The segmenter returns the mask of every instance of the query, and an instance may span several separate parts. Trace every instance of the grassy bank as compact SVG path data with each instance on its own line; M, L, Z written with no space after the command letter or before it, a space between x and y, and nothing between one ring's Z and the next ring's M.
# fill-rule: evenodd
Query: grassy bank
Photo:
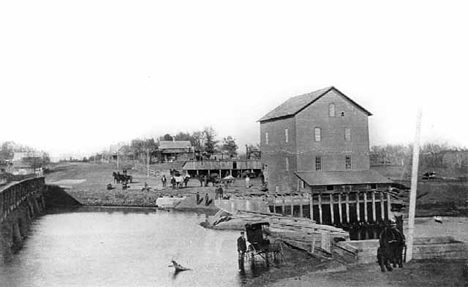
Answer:
M124 190L120 184L115 184L111 173L118 171L114 164L84 163L60 163L51 167L50 171L46 176L46 183L58 185L64 187L68 193L84 205L95 206L124 206L155 207L157 199L161 196L186 196L185 200L175 208L183 210L190 210L205 211L213 214L217 209L212 202L208 207L204 202L197 204L196 199L197 191L199 196L204 198L207 193L210 199L214 199L215 191L215 187L211 186L207 187L201 187L199 181L194 179L190 180L186 188L174 189L170 187L163 187L161 180L163 174L169 179L169 170L163 165L156 176L147 177L146 173L136 170L128 169L128 174L133 177L133 183L129 183L129 187ZM224 191L229 194L240 194L245 192L243 181L237 181L235 185ZM255 191L259 189L260 183L255 180L250 180L254 186L250 190ZM146 182L150 188L151 187L150 191L141 191ZM110 183L115 187L111 190L107 190L107 186ZM153 166L152 169L157 169L159 166Z

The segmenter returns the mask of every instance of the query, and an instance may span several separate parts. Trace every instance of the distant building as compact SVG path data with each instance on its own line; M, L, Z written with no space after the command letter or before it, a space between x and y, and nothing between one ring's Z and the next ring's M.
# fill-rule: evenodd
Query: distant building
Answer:
M191 141L160 141L158 149L161 156L161 160L166 162L179 161L183 161L191 159L193 157L194 151L190 142Z
M236 177L240 177L247 172L251 176L256 177L260 176L262 168L262 163L257 160L235 160L232 159L228 160L220 160L190 161L186 161L183 166L183 170L188 172L191 176L212 174L215 173L223 177L230 175Z
M260 124L262 162L266 165L265 171L268 175L268 187L270 191L289 191L333 192L350 191L354 189L364 190L387 189L391 181L370 169L368 119L371 113L334 87L329 87L317 91L291 98L267 114L259 120Z

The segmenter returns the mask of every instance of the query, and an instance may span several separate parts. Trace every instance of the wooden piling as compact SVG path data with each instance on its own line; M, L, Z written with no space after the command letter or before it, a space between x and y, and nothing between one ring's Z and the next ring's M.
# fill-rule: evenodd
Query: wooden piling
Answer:
M342 206L341 193L338 193L338 205L339 219L338 223L341 223L342 221Z
M349 195L349 193L346 193L346 223L350 224L350 211L349 213L350 208Z
M391 196L389 191L387 194L387 218L390 219L391 207ZM390 186L389 189L390 191Z
M303 199L303 193L301 193L300 196L300 206L299 204L300 212L300 218L303 218L303 201L302 203Z
M383 192L380 192L380 197L381 213L381 220L383 221L385 220L384 211L384 196Z
M319 216L319 223L321 224L323 223L322 212L322 204L321 195L319 192L318 196L318 200Z
M376 222L376 206L375 195L375 191L372 191L372 221L375 222Z
M357 191L356 196L356 209L357 221L360 222L360 201L359 194Z
M311 190L309 201L310 203L310 219L313 220L313 194Z
M367 203L367 192L365 192L363 193L364 199L364 222L368 222L368 218Z
M292 193L290 193L291 207L291 215L293 218L294 214L294 199Z
M285 193L281 194L282 200L282 214L285 215L285 201L284 194Z

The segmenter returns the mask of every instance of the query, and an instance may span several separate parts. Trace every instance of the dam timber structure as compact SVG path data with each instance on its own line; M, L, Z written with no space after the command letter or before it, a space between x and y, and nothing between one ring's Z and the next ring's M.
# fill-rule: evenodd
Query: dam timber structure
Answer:
M46 205L44 197L44 192L46 188L43 177L39 177L10 183L0 189L0 237L1 241L0 248L0 256L6 259L10 257L12 253L21 248L23 244L23 240L27 237L31 222L37 217L44 213Z
M72 206L81 204L70 196L59 187L54 185L46 185L44 177L36 177L10 183L0 187L0 259L6 261L17 251L23 246L23 242L28 236L31 224L35 219L44 214L47 208L63 205Z

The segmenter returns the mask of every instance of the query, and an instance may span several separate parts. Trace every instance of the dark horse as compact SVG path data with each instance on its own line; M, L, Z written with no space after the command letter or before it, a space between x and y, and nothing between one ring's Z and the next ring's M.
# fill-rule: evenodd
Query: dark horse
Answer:
M219 177L217 173L213 173L209 175L198 175L194 177L200 181L200 185L201 187L205 186L206 187L210 183L214 184L212 185L214 186L220 182L220 181Z
M379 247L377 251L377 258L382 272L385 272L385 267L388 271L392 271L393 269L391 265L393 264L393 267L397 267L397 264L401 269L403 266L403 252L406 247L405 241L405 237L403 233L403 221L402 216L396 216L396 224L394 223L387 224L384 228L379 237Z
M133 180L132 176L124 174L120 174L120 172L113 172L114 183L121 183L119 182L125 183L132 182Z

